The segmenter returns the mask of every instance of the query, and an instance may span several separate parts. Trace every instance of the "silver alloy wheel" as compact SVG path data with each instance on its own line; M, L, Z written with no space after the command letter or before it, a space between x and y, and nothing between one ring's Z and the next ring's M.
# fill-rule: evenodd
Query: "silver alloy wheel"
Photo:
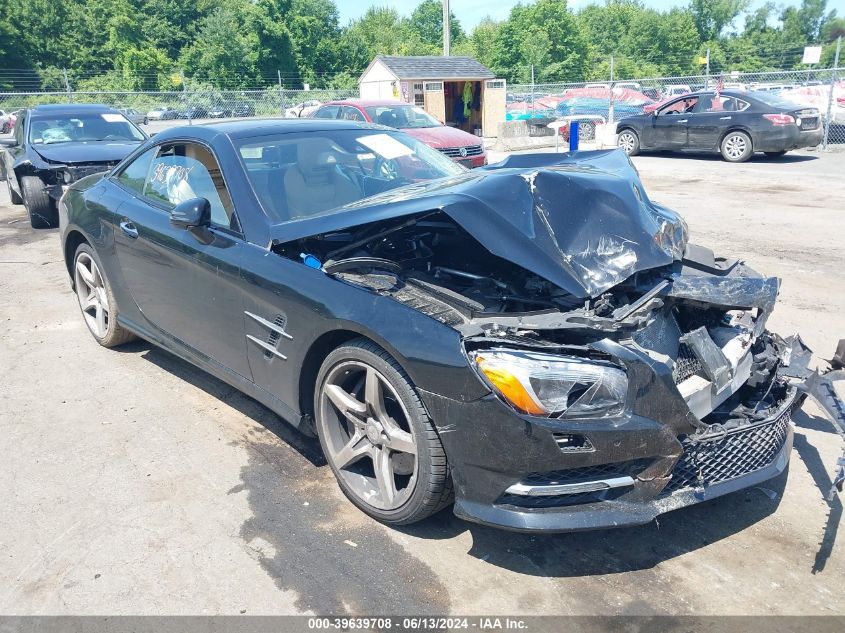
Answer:
M87 325L94 335L101 340L107 334L109 322L109 307L107 295L103 278L96 263L89 254L82 252L77 257L74 269L75 287L80 307Z
M735 134L730 136L726 139L724 144L725 152L730 158L735 160L741 158L747 150L747 142L745 136L740 134Z
M630 154L634 149L636 145L636 140L632 132L628 131L623 131L619 136L618 142L618 146L621 147L626 154Z
M417 449L406 408L395 390L381 373L363 362L350 360L337 364L326 377L320 394L318 420L322 427L328 458L346 485L361 501L381 510L393 510L399 508L409 499L415 487L418 471Z

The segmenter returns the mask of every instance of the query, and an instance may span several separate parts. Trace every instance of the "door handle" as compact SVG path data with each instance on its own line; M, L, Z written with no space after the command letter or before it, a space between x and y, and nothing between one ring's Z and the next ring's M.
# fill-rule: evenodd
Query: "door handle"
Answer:
M132 222L126 221L121 221L119 225L122 231L128 236L133 239L138 237L139 233L137 229Z
M678 120L677 123L684 123L688 122L688 119L684 119L682 120Z
M725 117L720 117L720 120L729 120L733 117L729 116L723 116Z

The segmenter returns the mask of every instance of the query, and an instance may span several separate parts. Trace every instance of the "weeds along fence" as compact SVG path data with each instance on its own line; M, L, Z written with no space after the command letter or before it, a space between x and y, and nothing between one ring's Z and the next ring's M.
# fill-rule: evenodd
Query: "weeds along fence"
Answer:
M249 116L282 116L287 109L308 101L326 101L357 96L358 90L283 90L277 89L176 91L163 92L121 91L97 91L87 92L73 91L51 92L0 92L0 109L7 112L39 104L72 103L97 103L119 108L132 108L143 114L155 109L164 107L180 111L196 108L200 111L216 111L228 114L240 112Z

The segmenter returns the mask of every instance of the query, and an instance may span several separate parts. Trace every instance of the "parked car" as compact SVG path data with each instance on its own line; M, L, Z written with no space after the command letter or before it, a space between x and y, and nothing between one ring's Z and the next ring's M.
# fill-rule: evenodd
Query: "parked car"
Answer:
M178 115L178 111L170 107L162 106L152 110L147 113L147 120L171 120L176 119Z
M233 108L232 112L232 116L237 117L254 117L256 113L254 106L250 104L239 104Z
M194 105L179 111L177 113L175 118L180 119L197 119L208 118L208 110L205 106Z
M651 87L647 87L640 90L645 96L654 101L661 101L663 98L663 94L659 88Z
M318 100L307 100L286 109L284 113L285 117L290 118L300 118L307 117L317 109L323 103Z
M217 104L208 109L207 118L228 118L232 117L232 109L222 104Z
M147 125L149 122L149 117L139 112L133 108L118 108L118 111L122 113L126 118L132 122L137 125Z
M412 524L453 503L456 515L473 521L524 531L560 531L650 523L658 514L760 484L786 470L792 446L791 412L800 394L795 383L808 376L806 350L797 338L785 340L764 328L776 302L779 282L688 242L686 225L676 213L650 201L629 159L615 150L565 155L521 155L469 172L404 132L349 121L312 119L297 122L239 121L164 130L109 173L74 183L60 203L62 249L84 321L97 343L112 348L139 336L170 351L257 399L305 434L316 434L330 467L350 502L385 524Z
M776 94L764 92L723 91L694 93L670 100L652 113L629 117L619 121L616 128L619 146L630 156L642 150L687 150L720 152L726 161L741 162L747 160L756 152L763 152L769 156L780 156L792 149L817 146L822 140L823 130L819 111L814 108L806 108L779 98Z
M638 91L642 91L641 85L639 82L631 81L620 81L618 82L614 82L613 87L616 88L625 88Z
M23 111L14 129L14 145L0 152L0 176L6 179L11 203L25 205L33 228L48 228L57 226L56 202L71 184L86 176L110 169L142 143L148 136L116 109L102 105L62 104L36 106Z
M13 129L15 121L14 120L15 118L11 112L0 110L0 133L4 134L8 133Z
M669 98L689 93L693 91L690 86L685 84L674 84L672 85L667 85L663 90L663 98Z
M462 130L444 125L420 107L394 100L356 100L336 100L322 105L310 116L321 119L336 119L371 122L402 130L459 163L470 168L487 165L487 155L481 139Z

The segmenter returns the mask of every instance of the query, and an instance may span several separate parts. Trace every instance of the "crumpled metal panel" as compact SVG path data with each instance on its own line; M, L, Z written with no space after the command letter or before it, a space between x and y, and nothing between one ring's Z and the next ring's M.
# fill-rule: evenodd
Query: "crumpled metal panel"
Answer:
M456 177L415 184L353 203L341 211L272 227L274 241L281 242L433 210L442 210L484 246L487 250L548 280L577 298L595 297L640 271L666 266L682 258L687 242L687 227L679 215L648 200L635 169L620 149L568 154L541 154L512 156L505 161Z

